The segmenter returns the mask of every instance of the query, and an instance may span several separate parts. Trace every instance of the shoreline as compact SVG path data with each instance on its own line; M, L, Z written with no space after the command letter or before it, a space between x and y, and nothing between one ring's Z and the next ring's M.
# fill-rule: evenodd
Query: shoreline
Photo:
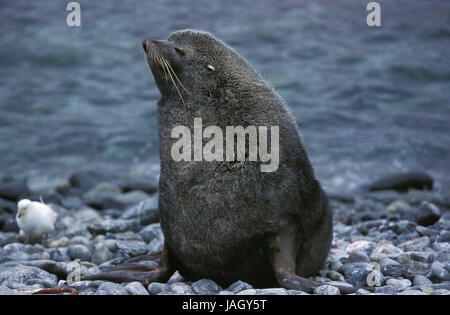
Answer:
M40 289L68 286L67 277L71 274L74 264L78 265L82 275L92 274L128 258L160 251L163 243L163 236L159 224L157 179L145 178L117 181L92 171L81 171L73 174L68 181L56 180L40 187L34 185L32 190L22 181L12 181L0 183L0 294L30 294ZM339 290L331 285L375 286L375 294L450 294L450 194L431 190L413 190L403 193L390 190L385 190L355 195L329 194L331 206L334 212L334 234L333 245L324 268L314 279L324 284L315 290L315 294L340 294ZM145 287L137 282L122 285L105 281L82 281L69 284L81 294L155 294L168 295L177 294L264 295L268 294L287 295L302 295L308 293L280 288L260 289L239 281L224 289L211 280L205 279L194 282L186 281L176 272L167 284L153 283ZM44 244L22 244L15 221L16 201L21 198L37 199L40 193L45 192L44 201L59 213L54 231L49 234ZM371 294L363 289L359 289L356 294ZM157 262L146 262L151 265Z

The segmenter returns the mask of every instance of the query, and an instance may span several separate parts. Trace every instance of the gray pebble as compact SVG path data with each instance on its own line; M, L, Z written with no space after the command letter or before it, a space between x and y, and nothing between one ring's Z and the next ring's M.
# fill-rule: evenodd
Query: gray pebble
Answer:
M386 282L387 285L397 288L397 290L401 291L411 286L412 284L410 280L406 279L388 279Z
M375 288L375 293L380 294L393 295L397 294L398 290L395 286L389 285L381 287L379 287Z
M333 286L329 285L322 285L320 286L315 288L314 290L314 294L321 295L341 295L340 290L337 288Z
M167 284L163 283L153 282L148 285L148 291L151 295L155 295L159 294L163 292L167 292L171 290L170 286Z
M282 288L270 288L268 289L261 289L257 290L257 295L287 295L286 289Z
M128 293L126 289L121 285L116 283L109 282L105 282L99 286L96 293L98 295L104 295L105 293L108 295L128 295Z
M432 281L430 280L426 277L422 275L416 275L414 278L413 282L414 286L420 286L418 287L425 286L432 284Z
M213 281L208 279L202 279L197 281L192 284L192 288L195 293L203 295L208 295L215 294L222 290L222 288L217 284Z
M233 292L235 294L241 291L248 289L252 289L253 287L249 284L245 282L239 280L230 285L226 290L229 291Z
M67 252L70 258L74 260L76 259L80 259L82 261L91 261L92 257L92 254L90 250L86 246L82 245L72 245L68 247L68 252Z
M124 288L128 293L130 295L149 295L149 293L145 288L140 282L131 282L133 283L128 283Z

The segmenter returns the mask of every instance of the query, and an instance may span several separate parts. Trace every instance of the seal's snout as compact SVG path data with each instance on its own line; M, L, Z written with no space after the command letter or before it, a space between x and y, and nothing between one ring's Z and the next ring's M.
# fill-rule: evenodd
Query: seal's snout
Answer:
M147 53L148 51L148 45L149 39L146 39L142 41L142 46L145 52Z

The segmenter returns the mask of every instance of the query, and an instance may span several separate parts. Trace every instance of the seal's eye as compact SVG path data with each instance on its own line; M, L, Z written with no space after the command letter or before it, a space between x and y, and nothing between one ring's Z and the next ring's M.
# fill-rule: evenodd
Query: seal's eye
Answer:
M178 47L174 47L174 48L178 55L183 56L186 54L184 50L184 49Z

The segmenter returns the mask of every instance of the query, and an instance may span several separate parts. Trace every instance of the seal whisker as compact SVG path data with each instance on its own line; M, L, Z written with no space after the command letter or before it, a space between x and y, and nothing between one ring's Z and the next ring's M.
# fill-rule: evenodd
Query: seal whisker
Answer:
M190 95L189 91L187 90L181 82L171 66L170 67L170 63L167 62L167 66L168 66L170 71L172 72L176 79L184 90Z
M168 77L168 72L167 68L163 62L162 59L162 57L158 55L156 55L156 58L159 64L163 70L164 72L165 78L167 81Z
M177 85L170 71L169 72L169 76L175 87L177 91L177 92L181 99L183 103L184 104L185 104L184 100L180 91L179 90ZM163 58L162 57L162 62L164 63L168 70L169 68L170 70L170 66L167 61Z

